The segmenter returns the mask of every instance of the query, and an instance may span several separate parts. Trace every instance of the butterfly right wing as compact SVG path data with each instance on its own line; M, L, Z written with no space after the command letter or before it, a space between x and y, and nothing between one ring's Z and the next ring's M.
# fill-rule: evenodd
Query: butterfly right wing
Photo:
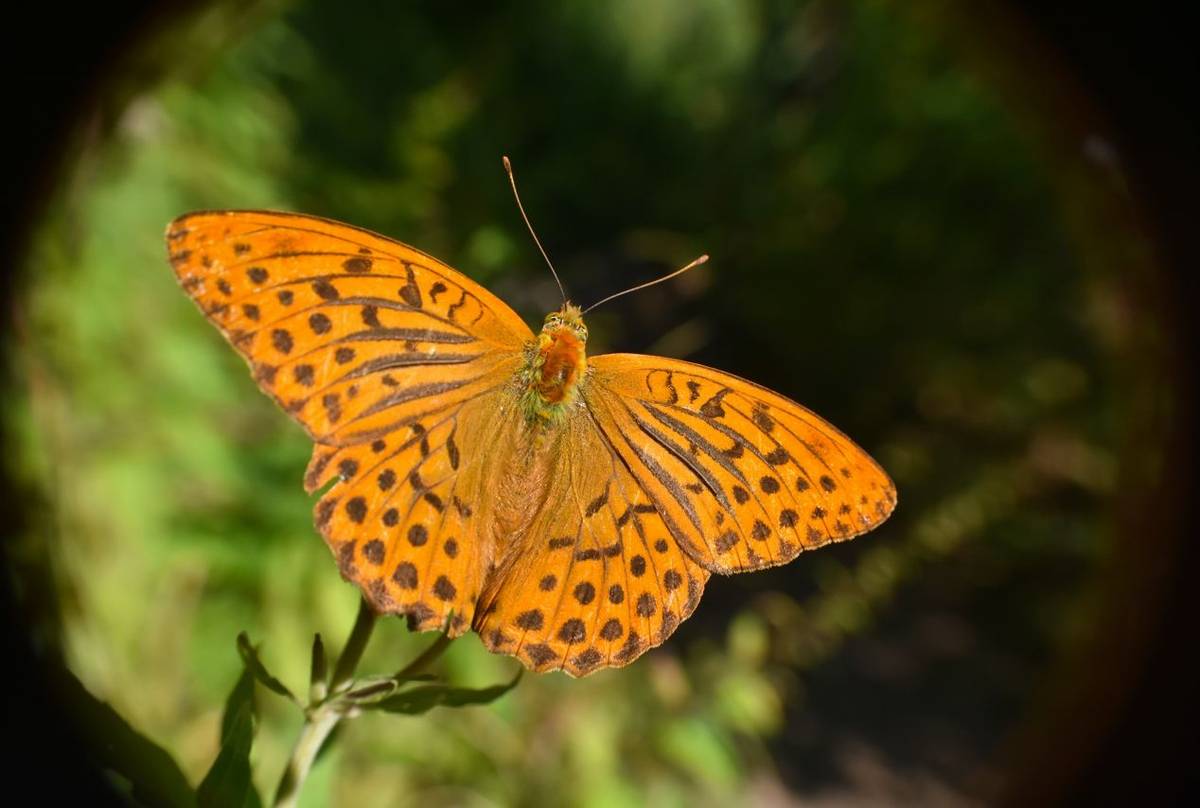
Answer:
M477 283L411 247L353 227L311 216L253 211L190 213L171 223L166 234L170 260L185 291L250 364L256 382L307 430L317 444L304 481L309 492L338 481L315 506L316 523L347 578L357 583L378 611L405 613L419 629L438 628L452 610L457 616L456 633L470 622L487 549L474 540L471 514L483 495L481 467L489 453L482 443L505 425L499 419L531 331L509 307Z
M710 571L728 574L787 563L803 551L863 534L885 521L897 503L894 485L880 466L840 431L811 411L777 393L724 372L680 360L630 354L591 357L585 400L608 440L653 501L678 543Z
M546 467L535 467L534 475L545 478L544 502L513 547L497 552L497 568L488 578L475 619L475 628L490 651L516 656L532 671L562 670L577 677L608 667L622 667L662 642L695 610L710 573L679 548L646 491L619 457L585 408L576 408L553 438L558 444L545 447Z

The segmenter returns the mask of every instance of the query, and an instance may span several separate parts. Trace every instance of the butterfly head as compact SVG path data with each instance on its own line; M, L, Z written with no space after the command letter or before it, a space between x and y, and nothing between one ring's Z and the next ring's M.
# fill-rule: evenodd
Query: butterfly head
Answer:
M545 318L542 330L542 335L561 335L565 331L574 337L581 345L585 344L588 336L588 330L583 320L581 308L566 301L560 310L549 314Z

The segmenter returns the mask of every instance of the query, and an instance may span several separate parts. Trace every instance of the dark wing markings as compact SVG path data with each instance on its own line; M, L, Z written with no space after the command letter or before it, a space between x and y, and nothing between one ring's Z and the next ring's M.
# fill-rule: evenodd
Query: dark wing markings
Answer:
M652 405L648 402L641 402L644 408L657 420L665 426L682 436L715 461L733 476L744 484L748 484L743 474L726 454L685 423Z
M707 539L698 524L698 519L690 502L677 482L650 458L646 457L619 429L615 431L642 463L648 460L654 465L646 464L647 469L680 504L696 528L698 536L707 543ZM661 503L656 494L643 486L643 489L651 499L655 508L669 531L682 547L687 548L694 546L687 535L674 520L666 506ZM612 443L614 438L601 427L595 415L591 410L593 403L588 401L588 413L596 430L608 447L610 452L626 469L633 480L638 481L639 477L622 454ZM635 525L641 538L645 540L641 527L635 520Z
M629 410L629 415L641 430L653 440L672 454L693 472L713 494L721 506L728 512L733 512L728 497L721 483L700 463L684 448L673 442L668 436L648 422Z
M460 388L480 380L483 376L469 379L446 382L433 382L414 385L397 391L380 399L362 411L354 420L358 420L403 403L446 393Z
M431 365L460 364L468 364L486 355L484 354L437 354L431 355L418 353L416 354L389 354L373 358L362 363L346 374L340 377L337 382L357 378L381 371L403 367Z

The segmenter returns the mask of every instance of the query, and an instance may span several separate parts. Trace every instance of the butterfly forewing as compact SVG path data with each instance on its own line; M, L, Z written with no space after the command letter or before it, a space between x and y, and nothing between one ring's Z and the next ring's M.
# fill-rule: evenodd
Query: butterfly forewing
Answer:
M171 260L181 284L208 317L251 364L257 382L319 441L353 443L396 426L421 408L425 399L449 397L465 400L484 391L481 381L533 337L527 326L507 306L470 279L412 248L367 232L317 218L287 214L236 211L187 214L171 224L167 234Z
M886 519L896 504L895 488L880 467L849 439L814 413L779 395L734 376L691 363L657 357L622 354L593 357L585 398L602 430L650 496L681 546L711 571L729 573L787 563L803 550L861 535Z

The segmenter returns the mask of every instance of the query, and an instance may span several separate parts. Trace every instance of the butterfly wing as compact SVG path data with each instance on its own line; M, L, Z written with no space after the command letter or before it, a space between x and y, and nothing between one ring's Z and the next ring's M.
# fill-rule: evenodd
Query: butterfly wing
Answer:
M378 611L405 613L418 628L438 628L453 610L456 634L469 622L481 582L484 548L476 541L464 541L483 491L488 453L476 444L499 430L512 430L511 382L532 333L515 313L479 284L413 248L360 229L314 217L272 212L229 211L191 213L172 222L167 231L168 254L182 286L251 366L257 384L305 428L317 444L304 482L310 492L339 480L316 505L316 524L340 563L343 575L359 585Z
M628 354L592 357L584 401L607 440L656 507L668 530L690 557L710 571L728 574L787 563L802 551L863 534L881 524L896 506L896 489L884 471L858 446L819 416L783 396L735 376L684 361Z
M576 677L602 668L623 666L664 641L697 605L710 572L681 550L650 497L609 443L586 408L575 409L552 439L558 443L542 448L541 455L549 460L534 474L545 479L544 502L512 548L499 555L476 614L475 627L490 650L517 656L534 671L563 670Z
M571 413L546 456L551 458L545 502L519 543L502 556L483 594L474 624L491 650L516 656L535 671L563 670L577 677L601 668L623 666L666 639L695 608L711 572L734 573L788 562L803 550L859 535L884 521L896 505L895 489L887 475L865 452L820 417L782 396L734 376L687 362L639 355L607 355L591 358L581 406Z

